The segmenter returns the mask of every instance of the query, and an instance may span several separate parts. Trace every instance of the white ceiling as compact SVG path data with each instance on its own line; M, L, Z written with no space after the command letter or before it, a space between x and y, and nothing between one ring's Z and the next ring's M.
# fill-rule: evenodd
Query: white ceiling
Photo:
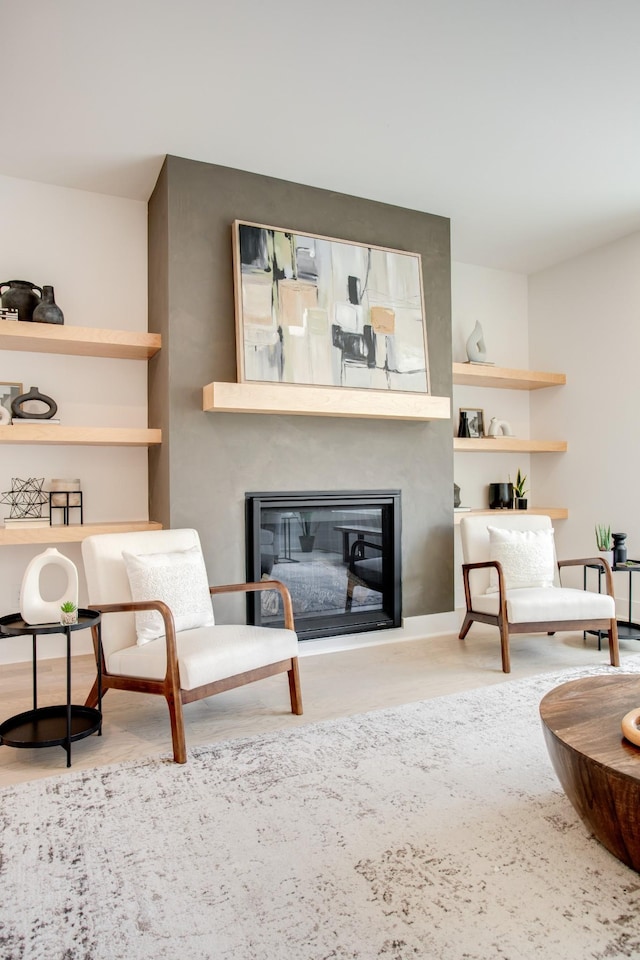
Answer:
M527 274L640 228L640 0L319 0L314 4L285 0L0 0L0 73L4 113L0 136L0 174L143 200L149 198L165 153L230 166L451 217L453 259Z

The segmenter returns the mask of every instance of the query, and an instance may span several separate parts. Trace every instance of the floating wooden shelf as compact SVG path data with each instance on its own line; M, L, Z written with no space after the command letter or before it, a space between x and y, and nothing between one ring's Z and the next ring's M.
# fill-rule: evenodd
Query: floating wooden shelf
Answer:
M550 452L567 452L567 442L560 440L543 440L523 439L512 437L499 436L494 438L454 438L454 452L479 452L486 453L509 452L529 453Z
M566 384L566 375L562 373L553 373L523 370L467 363L453 362L453 383L459 385L467 385L508 389L533 390L553 386L560 386Z
M45 527L38 527L24 528L13 526L4 528L0 527L0 546L7 545L45 544L80 542L89 536L97 534L147 531L163 529L161 523L150 521L123 521L110 523L57 525Z
M0 319L0 350L10 350L110 358L145 360L154 356L161 348L161 335L152 333L44 324L27 321L13 321Z
M464 511L454 512L454 523L459 524L462 517L468 516L489 515L503 515L508 514L519 515L523 514L538 515L544 515L556 520L568 519L568 508L538 507L540 508L530 508L525 511L521 510L502 510L480 509L475 509Z
M161 443L161 429L108 427L89 427L54 425L26 424L21 425L0 425L0 444L34 444L136 446L151 446Z
M203 387L203 411L208 412L251 413L410 420L423 421L450 418L450 398L420 394L345 388L328 388L282 384L214 382Z

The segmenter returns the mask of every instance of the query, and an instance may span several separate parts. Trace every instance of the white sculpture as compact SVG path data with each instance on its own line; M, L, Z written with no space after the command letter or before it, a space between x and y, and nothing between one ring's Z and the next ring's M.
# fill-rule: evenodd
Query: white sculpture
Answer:
M25 623L33 625L59 622L61 604L68 601L78 604L78 575L77 568L70 559L63 555L55 548L48 548L42 553L33 558L27 566L22 582L20 594L20 612ZM44 568L50 565L60 566L67 576L67 581L64 591L58 599L49 601L43 598L40 587L40 577Z
M514 436L509 422L505 420L499 420L493 416L490 421L488 429L488 437L496 437L501 435L508 436Z
M487 354L484 340L482 328L478 320L473 330L466 343L466 349L468 358L470 362L478 362L485 363Z

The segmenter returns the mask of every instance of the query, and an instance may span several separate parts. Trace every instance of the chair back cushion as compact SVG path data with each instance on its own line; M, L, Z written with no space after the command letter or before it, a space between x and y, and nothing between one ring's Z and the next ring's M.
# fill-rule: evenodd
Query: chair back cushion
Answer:
M490 552L490 559L499 561L502 567L505 589L553 587L555 566L554 541L554 529L532 530L516 530L489 526ZM499 592L498 571L494 568L490 568L490 584L487 592Z
M503 558L492 556L492 548L489 527L518 531L549 531L552 537L553 530L550 517L542 515L510 513L505 514L497 510L488 515L463 517L460 523L463 563L474 563ZM492 582L490 571L494 567L472 572L471 587L473 595L483 594L491 590ZM559 586L555 548L553 548L553 564L552 585ZM535 577L529 581L531 585L540 586L539 578Z
M194 545L189 549L166 552L134 554L123 550L123 556L134 601L163 600L173 613L175 632L214 625L212 602L202 550ZM137 642L141 645L165 635L165 622L159 611L147 610L135 613Z
M87 538L82 542L82 553L90 604L130 602L133 598L123 552L136 555L188 551L194 547L202 551L197 531L192 529L178 529L95 535ZM114 651L135 645L137 641L134 613L119 613L103 618L102 639L106 658Z

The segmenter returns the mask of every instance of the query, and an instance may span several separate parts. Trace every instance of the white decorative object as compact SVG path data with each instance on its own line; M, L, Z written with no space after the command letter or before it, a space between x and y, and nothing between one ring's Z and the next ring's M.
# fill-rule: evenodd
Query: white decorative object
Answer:
M490 421L488 429L488 437L496 437L502 435L510 437L514 435L509 422L505 420L499 420L493 416Z
M486 359L487 355L483 332L481 325L478 321L467 341L466 346L467 355L470 362L487 363Z
M501 563L506 589L553 587L555 567L554 532L552 528L539 530L518 530L499 527L488 526L490 545L490 559ZM492 568L490 572L490 584L486 593L495 593L498 589L498 578L496 569Z
M55 548L48 548L42 553L33 558L27 566L22 582L20 594L20 613L26 624L56 623L60 621L60 606L68 601L78 604L78 572L74 563ZM57 566L63 569L67 577L67 584L62 594L55 600L45 600L40 589L41 576L46 566Z
M203 557L198 546L182 551L136 555L123 551L122 555L130 585L133 601L160 600L168 605L173 615L176 632L214 625L213 607ZM152 610L136 612L137 644L141 645L164 635L164 622L159 612Z
M11 415L8 409L1 404L0 405L0 425L10 424L11 420Z
M621 722L622 731L625 738L635 745L640 747L640 708L635 708L624 716Z
M49 488L52 492L51 505L63 507L67 506L72 507L81 505L81 498L79 493L73 493L69 491L81 491L81 483L80 479L51 479ZM54 491L65 491L60 493ZM69 494L67 503L67 493Z

